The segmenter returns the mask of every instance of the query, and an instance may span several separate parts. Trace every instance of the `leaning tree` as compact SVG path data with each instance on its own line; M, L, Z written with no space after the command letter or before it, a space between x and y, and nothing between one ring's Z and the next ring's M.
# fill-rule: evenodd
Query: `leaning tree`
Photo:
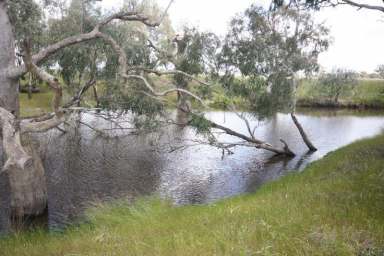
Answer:
M318 70L318 57L320 53L327 49L329 43L328 30L323 24L316 23L310 13L285 6L269 10L253 5L242 14L232 20L229 32L225 40L221 57L221 65L225 68L226 80L233 82L236 75L241 74L243 81L248 84L253 84L257 93L246 93L242 95L254 110L259 112L263 109L269 110L263 115L278 111L289 110L292 118L309 150L316 151L315 147L311 142L295 115L295 95L297 74L309 74ZM283 109L287 104L289 109Z
M118 66L117 79L122 87L126 87L128 80L134 78L146 79L140 74L133 74L128 68L128 59L125 51L108 32L109 27L114 26L119 22L137 22L151 28L156 28L163 21L168 9L173 1L171 1L164 13L156 19L152 19L137 10L125 10L97 20L92 28L82 29L79 33L59 40L51 44L41 46L37 36L44 24L41 7L31 0L22 0L12 1L0 0L0 104L1 150L4 161L1 171L1 181L9 187L9 195L1 195L2 198L7 197L8 201L2 200L1 210L10 210L1 216L21 218L27 215L39 215L45 210L47 202L47 191L45 181L44 167L30 134L44 132L62 125L73 111L71 107L80 100L89 85L87 84L68 102L62 104L63 88L59 78L45 69L47 61L53 56L64 49L84 43L98 40L109 47L117 57ZM20 119L20 110L18 96L18 79L28 72L32 73L42 80L46 82L53 92L52 107L52 112L38 117ZM145 94L155 98L182 90L177 88L172 88L159 92L149 84L145 83ZM1 221L3 230L9 229L9 219ZM172 70L166 72L173 74L181 72ZM10 207L3 205L8 202ZM22 60L16 62L16 57ZM188 93L185 89L181 91Z
M231 29L224 42L221 52L215 57L217 66L216 75L220 77L224 86L234 88L240 73L248 88L241 96L259 111L261 106L275 112L281 110L282 101L291 103L291 116L303 139L311 152L317 150L310 140L294 113L296 81L296 74L301 73L310 73L316 71L318 67L317 59L319 54L328 48L328 29L321 24L317 24L309 13L284 7L268 10L253 5L241 16L234 19L231 24ZM198 113L191 110L187 111L190 116L189 124L195 127L200 132L208 134L208 144L230 152L231 147L242 146L259 148L282 155L291 156L296 155L282 138L283 148L272 145L255 136L256 129L252 127L245 114L237 112L234 106L229 109L235 112L247 127L248 134L240 133L206 118L204 113ZM242 141L235 143L227 143L221 142L211 133L211 129L239 138ZM189 67L194 65L185 65Z
M62 125L69 119L71 114L79 110L78 106L87 90L92 88L97 77L94 75L100 66L105 66L102 74L107 83L104 96L100 101L100 107L113 108L127 108L142 114L148 114L141 108L150 106L152 112L162 108L163 96L176 93L190 96L204 105L203 100L195 94L177 84L178 79L174 79L175 84L163 86L161 92L152 81L153 74L160 76L182 76L188 80L193 80L202 85L210 85L189 74L189 61L185 71L174 69L183 65L167 65L161 56L164 51L155 49L162 45L161 40L153 40L152 46L148 40L151 36L160 38L155 31L166 18L166 14L173 1L171 0L165 11L155 17L144 15L136 5L130 5L116 14L91 16L83 7L80 17L80 27L74 28L77 32L71 31L46 39L45 33L56 26L52 19L47 29L42 9L32 0L0 0L0 104L1 150L4 161L1 171L0 181L9 187L9 195L0 195L9 197L9 212L0 215L22 218L26 215L38 215L44 211L47 205L47 190L45 180L45 171L32 134L48 131L55 128L62 130ZM28 72L45 81L53 92L52 113L30 118L20 118L20 110L18 98L18 79ZM226 133L241 138L249 146L285 155L295 155L286 144L284 148L279 148L257 138L251 132L249 137L206 119L192 109L188 109L190 117L188 124L196 126L201 130L218 129ZM63 102L63 89L62 78L69 74L68 83L74 80L72 75L89 72L89 81L77 88L68 102ZM83 55L96 50L102 51L83 59L80 55L73 59L81 59L83 66L78 66L71 70L71 60L65 60L67 56L60 53L66 50L73 56L79 48ZM126 40L124 33L133 31L121 25L136 23L150 29L144 36L132 32L131 40ZM70 69L68 73L48 69L53 64ZM61 6L61 1L46 0L45 3L54 7ZM9 218L0 222L5 230L9 227ZM231 147L212 140L212 144L222 147ZM129 106L119 104L121 99L129 102ZM67 18L65 10L60 17L64 20ZM2 200L0 210L7 210ZM135 47L131 47L134 41L139 43ZM200 56L198 62L205 59ZM176 52L183 53L179 48ZM215 50L210 48L211 54ZM79 20L79 15L74 15ZM202 52L198 51L199 57ZM277 55L275 60L279 60Z

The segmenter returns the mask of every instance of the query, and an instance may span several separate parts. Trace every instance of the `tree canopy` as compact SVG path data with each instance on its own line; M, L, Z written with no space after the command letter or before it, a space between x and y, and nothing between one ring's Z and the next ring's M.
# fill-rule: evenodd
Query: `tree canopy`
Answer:
M240 15L232 20L229 32L225 39L220 61L225 70L226 75L230 78L229 83L233 83L233 77L240 73L245 78L249 84L254 84L253 89L245 94L255 109L261 110L264 106L269 111L276 111L283 105L281 100L288 100L292 90L290 79L299 73L310 74L318 70L318 55L329 47L328 28L322 24L315 23L310 13L282 7L272 11L253 5ZM252 90L258 91L256 94Z
M358 8L359 9L365 9L374 10L382 12L384 12L384 3L380 4L368 4L364 2L366 1L360 0L273 0L272 3L271 8L274 8L279 7L285 4L289 6L300 6L310 8L317 10L324 7L334 7L340 5L347 5Z

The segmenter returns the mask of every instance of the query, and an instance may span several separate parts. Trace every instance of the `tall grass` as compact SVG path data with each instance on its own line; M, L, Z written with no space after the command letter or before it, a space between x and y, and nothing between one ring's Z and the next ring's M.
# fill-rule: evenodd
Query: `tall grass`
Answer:
M200 205L176 207L167 202L157 199L143 199L132 205L122 202L113 203L96 207L87 212L87 223L69 228L62 233L47 233L43 231L37 231L26 234L22 233L0 240L0 256L23 255L196 255L384 255L384 135L381 136L355 143L328 155L323 159L312 164L301 173L294 173L262 187L258 192L208 205Z
M377 108L384 108L384 80L376 79L361 79L356 86L354 86L352 90L344 90L339 99L340 103L347 105L360 105L368 107ZM304 102L307 104L325 102L330 100L327 95L324 94L320 84L315 80L305 79L301 81L297 94L299 103Z

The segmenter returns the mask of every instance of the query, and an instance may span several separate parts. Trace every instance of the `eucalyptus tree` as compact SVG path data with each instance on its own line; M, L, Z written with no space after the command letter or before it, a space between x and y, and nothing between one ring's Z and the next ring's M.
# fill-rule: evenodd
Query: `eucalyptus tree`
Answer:
M202 99L188 90L177 85L157 87L151 80L151 75L183 76L204 85L209 84L186 72L192 72L189 66L190 61L184 70L177 70L184 65L171 64L173 55L172 48L163 50L162 44L170 43L156 30L166 19L166 13L173 1L171 0L165 11L152 17L143 13L134 1L130 1L126 8L115 14L105 15L87 9L83 25L69 29L60 28L64 33L44 38L51 26L59 26L52 19L47 25L43 16L44 10L32 0L0 0L0 121L4 161L0 181L6 180L9 186L10 206L10 215L20 219L26 215L38 215L47 207L47 193L45 181L45 170L30 134L44 132L56 128L60 129L72 113L78 111L78 107L73 108L82 98L86 90L90 88L90 83L85 83L69 102L62 104L63 88L60 75L47 69L50 65L58 63L70 67L71 61L63 62L62 51L69 48L73 51L79 44L86 44L102 51L96 58L97 69L105 65L101 73L107 78L107 93L100 106L109 109L119 108L132 111L144 116L161 111L164 106L162 102L164 96L175 93L188 95L203 103ZM47 83L53 92L52 113L24 119L19 119L18 79L28 72L32 73ZM293 155L286 144L282 150L256 138L253 134L246 136L207 120L190 110L191 118L189 124L197 126L203 131L206 127L219 129L231 135L239 137L256 148L260 148L280 154ZM194 40L197 46L197 74L206 68L216 66L203 54L215 52L216 46L207 51L200 51L202 39ZM83 67L78 67L76 62L71 63L77 67L69 72L70 76L84 71L90 73L88 60L86 57ZM65 21L70 15L78 20L78 16L70 14L65 10L59 20ZM61 1L50 0L46 2L53 6L60 5ZM147 39L152 37L157 38L155 46ZM134 24L134 28L124 27L120 24ZM15 51L22 61L16 63ZM215 42L214 37L209 37L211 42ZM205 61L210 64L199 66ZM80 55L85 55L89 52L83 51ZM109 92L110 88L115 88L116 91ZM162 57L165 52L169 59ZM176 51L183 54L187 51ZM44 35L40 41L40 34ZM145 28L150 30L145 32Z
M327 96L335 105L339 104L339 99L342 94L349 92L356 86L358 81L356 72L344 69L338 68L340 69L336 69L329 73L323 73L319 76L318 83L319 88L321 92Z
M72 92L79 90L83 81L87 76L94 79L96 75L98 61L103 55L103 43L93 41L82 44L69 47L50 57L50 58L47 64L53 64L58 67L57 71L59 76L62 78L66 85L66 89ZM72 36L77 34L91 31L101 16L101 12L94 4L99 1L77 0L72 0L67 7L62 7L63 15L59 16L55 15L50 15L47 24L48 28L46 32L47 37L46 44L49 45L59 40L64 37Z
M169 62L174 65L176 69L196 76L201 75L208 76L215 68L214 62L216 59L215 54L221 43L218 37L213 32L202 32L195 28L184 27L182 33L175 36L173 40L176 46L175 54L169 58ZM178 107L186 112L190 110L190 96L179 92L178 97ZM191 79L180 74L174 75L174 83L180 88L188 90Z
M111 47L118 60L117 79L122 87L129 87L129 79L139 78L146 82L145 77L130 73L127 55L112 35L108 33L109 27L121 22L134 22L141 23L150 28L155 28L159 26L169 7L165 10L160 20L154 20L135 10L123 10L117 13L100 17L95 22L93 28L67 37L64 35L55 42L40 47L35 33L31 30L36 23L36 30L43 28L44 19L37 15L42 13L41 7L31 0L16 0L12 1L0 0L0 120L2 144L1 150L4 161L2 165L0 181L8 183L9 195L1 195L1 197L9 196L9 209L2 204L1 211L10 209L6 216L12 216L16 218L21 218L26 215L37 215L43 212L47 205L47 194L44 169L41 159L29 134L43 132L61 126L75 109L71 108L83 96L86 86L69 102L62 104L63 87L58 76L46 70L43 64L53 56L62 50L79 44L98 40ZM27 72L31 72L47 83L54 93L52 103L52 113L45 114L40 116L23 119L19 119L18 79ZM153 98L158 98L180 90L177 88L169 88L165 91L158 91L149 84L144 83L143 94ZM1 220L0 225L4 225L3 229L9 228L9 221ZM22 62L16 62L15 51L22 58ZM174 69L168 73L178 73ZM25 15L19 16L20 12Z
M310 150L316 150L308 138L294 114L295 104L296 78L298 74L310 74L318 70L318 57L320 53L326 50L329 44L328 29L322 24L316 23L310 13L288 8L284 6L273 10L267 10L262 7L253 5L241 15L232 20L229 33L226 37L222 52L221 61L227 71L227 78L240 73L247 83L255 84L256 93L248 93L244 95L254 110L268 109L267 114L283 110L291 112L291 116L304 140ZM288 109L283 107L288 105Z
M306 7L314 9L319 9L325 7L333 7L341 5L347 5L361 9L376 10L374 11L384 12L384 4L382 1L378 0L376 4L366 3L366 1L360 0L273 0L272 2L272 6L270 7L275 8L284 5L288 5L289 7L294 6L299 6Z

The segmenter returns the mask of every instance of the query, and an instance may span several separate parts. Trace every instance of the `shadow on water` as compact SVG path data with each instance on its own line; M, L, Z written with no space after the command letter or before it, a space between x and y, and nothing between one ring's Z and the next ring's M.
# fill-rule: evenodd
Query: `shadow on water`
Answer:
M161 135L155 134L131 136L120 138L107 138L99 136L85 126L72 127L65 135L55 130L38 137L41 142L41 152L46 170L48 190L48 226L53 229L62 227L81 215L85 209L95 202L102 202L120 198L134 199L140 196L156 194L169 199L178 205L209 203L225 198L257 190L263 184L275 180L288 173L297 170L303 170L307 164L322 157L329 152L362 138L372 136L381 132L384 125L384 115L378 114L355 115L354 113L317 111L313 115L307 109L305 113L298 113L298 117L319 150L309 154L288 114L278 114L273 118L260 124L254 121L253 125L259 125L255 136L276 145L280 145L279 139L283 137L298 156L293 158L275 157L270 153L252 148L234 148L234 154L223 157L221 151L206 145L200 145L169 153L155 149L163 143L179 144L196 138L195 131L188 128L172 127L165 128ZM208 116L215 121L240 132L247 132L242 121L232 112L211 112ZM1 205L7 205L6 198L7 184L3 184L6 179L0 178ZM77 117L97 125L108 126L105 120L93 119L87 115ZM6 219L7 209L0 207L0 229L7 225ZM239 141L235 138L220 135L220 139L230 142Z

